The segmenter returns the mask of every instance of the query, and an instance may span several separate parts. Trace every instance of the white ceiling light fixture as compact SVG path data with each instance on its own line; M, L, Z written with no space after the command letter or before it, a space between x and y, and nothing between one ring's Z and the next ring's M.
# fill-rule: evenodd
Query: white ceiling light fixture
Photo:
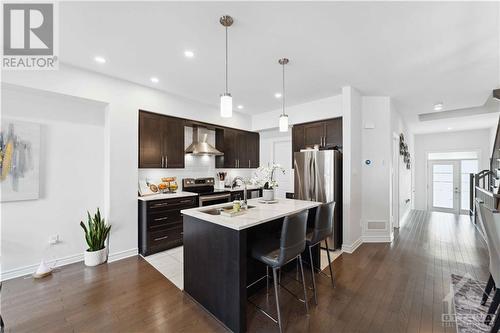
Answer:
M230 15L225 15L220 18L221 25L225 27L225 93L220 95L220 111L221 117L228 118L232 117L232 97L228 90L228 29L233 23L233 19Z
M102 64L106 63L106 59L104 57L100 56L95 56L97 57L94 57L95 62Z
M156 77L151 77L150 79L152 83L158 83L159 81L160 80Z
M444 106L442 102L440 102L435 104L434 105L433 107L434 111L439 111L443 110Z
M283 58L278 60L279 64L282 65L282 94L279 96L282 97L282 114L280 115L279 122L279 131L282 132L288 132L288 116L285 112L285 65L289 63L289 59L285 58Z
M184 51L184 53L185 57L189 58L193 58L194 56L194 52L190 50L188 50Z
M238 105L237 108L241 110L242 109L245 107L242 105Z
M279 99L280 97L281 99L282 95L281 93L276 93L275 92L274 97Z

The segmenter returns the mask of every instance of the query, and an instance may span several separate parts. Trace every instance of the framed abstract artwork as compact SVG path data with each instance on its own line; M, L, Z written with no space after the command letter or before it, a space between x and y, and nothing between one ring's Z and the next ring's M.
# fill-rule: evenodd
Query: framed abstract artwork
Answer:
M5 119L2 119L0 134L0 174L1 196L1 202L28 200L34 200L39 198L39 177L40 155L40 139L41 131L40 124L14 120Z

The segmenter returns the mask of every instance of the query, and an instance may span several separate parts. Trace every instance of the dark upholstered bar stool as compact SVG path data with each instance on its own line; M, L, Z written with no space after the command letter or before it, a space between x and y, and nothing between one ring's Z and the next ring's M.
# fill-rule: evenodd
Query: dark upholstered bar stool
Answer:
M328 244L328 239L333 233L333 219L335 206L335 202L330 202L322 205L317 208L313 230L307 232L306 240L306 244L308 248L311 268L311 272L315 302L317 305L317 295L315 279L315 271L312 254L312 248L323 241L325 241L329 264L331 282L334 286L334 279L330 256L330 252ZM320 267L318 271L322 271Z
M479 204L481 216L486 235L488 247L491 250L490 255L489 270L495 285L500 286L500 213L495 213L483 204ZM500 311L497 311L500 303L500 289L497 288L491 304L488 310L488 314L485 320L485 324L490 325L493 315L496 319L490 332L497 333L500 328Z
M278 270L286 264L294 259L298 259L301 271L304 294L304 301L307 314L308 310L307 296L302 263L301 254L305 249L306 245L306 233L308 210L297 214L285 217L281 231L281 235L280 239L274 238L267 238L256 241L252 249L252 257L263 263L268 267L272 268L273 274L273 282L274 286L277 311L277 320L260 308L258 309L279 325L280 332L282 332L282 326L279 299L279 289Z

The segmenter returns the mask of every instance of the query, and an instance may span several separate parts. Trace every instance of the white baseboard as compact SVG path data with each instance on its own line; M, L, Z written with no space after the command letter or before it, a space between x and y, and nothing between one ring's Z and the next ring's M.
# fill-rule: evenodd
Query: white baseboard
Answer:
M393 238L389 235L364 235L362 238L364 243L388 243L392 242Z
M15 278L33 274L39 266L39 263L30 265L9 270L1 272L0 281L4 281ZM82 253L47 261L48 266L55 264L54 268L55 267L59 267L83 261L83 253ZM127 258L138 254L138 248L134 248L128 250L110 253L108 257L108 262L111 262Z
M351 244L343 244L342 247L342 252L352 254L363 242L362 238L359 238L356 240Z

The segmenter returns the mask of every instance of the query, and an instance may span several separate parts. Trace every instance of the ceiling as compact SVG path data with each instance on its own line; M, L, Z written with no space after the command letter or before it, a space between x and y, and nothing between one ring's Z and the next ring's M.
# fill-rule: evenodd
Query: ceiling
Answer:
M493 89L499 87L499 4L495 2L287 2L204 2L200 3L146 2L60 2L60 61L66 63L156 88L215 106L219 104L219 94L224 92L224 29L217 21L222 14L231 14L236 21L229 31L229 90L233 96L233 105L244 105L242 112L254 114L279 108L281 101L273 96L281 90L281 68L277 61L285 56L291 59L287 69L287 104L294 105L340 93L342 86L351 85L366 95L383 95L392 97L396 106L410 122L416 121L416 114L432 112L433 103L444 102L445 110L468 108L482 105ZM98 55L107 58L106 64L97 64L93 59ZM194 58L189 59L184 56L184 50L194 50ZM159 83L150 83L151 76L159 77Z

